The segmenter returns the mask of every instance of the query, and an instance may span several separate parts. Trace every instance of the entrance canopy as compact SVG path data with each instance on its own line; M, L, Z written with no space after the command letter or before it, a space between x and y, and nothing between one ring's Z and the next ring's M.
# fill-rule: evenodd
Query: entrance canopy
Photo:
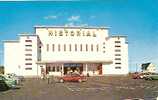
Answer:
M83 65L79 63L66 63L65 62L64 67L81 67Z
M65 66L71 65L69 66L74 66L73 64L77 64L78 65L74 65L76 66L80 66L80 64L87 63L102 63L111 64L112 62L112 60L103 60L105 61L101 60L87 61L83 60L85 61L78 60L74 61L63 60L65 61L57 60L58 61L53 60L51 61L38 61L35 63L40 64L53 63L60 64L64 64L62 63L67 64Z

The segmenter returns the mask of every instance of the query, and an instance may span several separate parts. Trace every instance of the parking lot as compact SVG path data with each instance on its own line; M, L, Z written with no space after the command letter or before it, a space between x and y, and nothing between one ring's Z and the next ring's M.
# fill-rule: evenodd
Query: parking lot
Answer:
M71 82L50 84L47 83L47 80L42 80L37 78L31 79L26 79L17 89L13 89L1 92L0 93L0 100L49 100L98 100L123 100L135 98L140 98L146 100L155 100L158 95L158 81L155 81L137 80L132 79L128 76L106 76L102 77L88 77L88 78L87 82L79 83L75 82Z

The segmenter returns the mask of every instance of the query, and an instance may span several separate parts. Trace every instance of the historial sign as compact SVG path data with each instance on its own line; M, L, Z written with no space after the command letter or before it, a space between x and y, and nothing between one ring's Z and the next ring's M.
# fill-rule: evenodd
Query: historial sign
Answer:
M66 30L62 31L64 30L57 30L59 31L53 30L48 30L48 36L89 36L96 37L96 33L93 31L94 32L86 31L72 30L70 31Z

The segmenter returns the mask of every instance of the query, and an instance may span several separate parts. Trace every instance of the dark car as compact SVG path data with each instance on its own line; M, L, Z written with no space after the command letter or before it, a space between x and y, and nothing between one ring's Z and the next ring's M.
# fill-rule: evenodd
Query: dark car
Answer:
M79 74L73 73L69 73L71 74L64 75L64 76L59 78L59 81L62 83L66 81L69 82L81 82L86 81L86 77Z

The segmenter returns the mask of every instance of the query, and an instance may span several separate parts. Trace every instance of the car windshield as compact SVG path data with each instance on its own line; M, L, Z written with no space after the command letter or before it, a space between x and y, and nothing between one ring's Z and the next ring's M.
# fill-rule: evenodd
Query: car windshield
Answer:
M72 76L81 76L78 74L72 74Z

